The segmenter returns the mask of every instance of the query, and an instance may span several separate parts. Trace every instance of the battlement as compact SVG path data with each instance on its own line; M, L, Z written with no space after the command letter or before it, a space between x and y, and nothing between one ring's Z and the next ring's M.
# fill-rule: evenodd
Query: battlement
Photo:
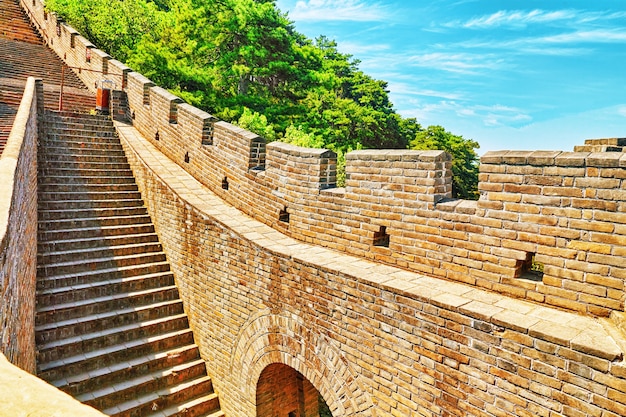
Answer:
M192 106L102 52L52 14L46 14L39 0L23 2L48 44L72 67L88 67L76 72L91 89L102 78L110 78L127 94L128 109L113 108L114 118L126 117L153 145L232 206L294 238L424 274L470 284L485 289L578 312L601 316L624 310L626 267L626 219L622 214L626 208L626 154L619 152L500 151L487 153L481 159L478 202L451 199L452 174L450 156L441 151L381 150L354 151L346 156L346 187L336 188L336 154L327 150L300 148L282 143L268 143L258 135L219 120ZM602 146L621 146L619 140Z

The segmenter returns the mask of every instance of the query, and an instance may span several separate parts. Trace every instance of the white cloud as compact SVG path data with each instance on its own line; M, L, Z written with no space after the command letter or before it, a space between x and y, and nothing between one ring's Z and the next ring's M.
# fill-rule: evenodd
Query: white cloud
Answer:
M477 29L504 26L518 26L523 27L533 23L544 23L568 19L573 19L577 17L577 12L572 10L550 11L536 10L529 11L514 11L502 10L487 16L483 16L471 19L465 23L461 23L460 26L467 28Z
M589 54L593 52L592 46L585 47L581 45L606 44L626 44L626 30L622 29L594 29L592 30L578 30L561 34L530 37L524 37L501 41L495 40L476 40L460 42L457 46L468 49L507 50L520 54L563 56L579 56Z
M389 82L388 86L390 91L393 91L393 94L399 95L419 97L430 97L441 98L447 100L459 100L463 99L463 95L459 93L438 91L437 90L416 88L414 84L410 84L398 82Z
M422 104L416 101L413 108L400 113L406 117L415 117L425 125L438 124L440 120L450 120L457 119L472 120L474 125L481 124L486 127L508 127L517 128L531 123L533 119L527 112L522 109L508 106L498 105L487 106L483 105L469 105L461 101L449 100L443 100L437 103L428 103Z
M338 48L341 52L353 55L365 55L378 52L390 50L391 46L388 44L363 44L354 42L340 41L338 44Z
M521 29L533 24L561 23L567 26L575 27L582 24L626 18L626 12L611 13L603 12L592 12L569 9L548 11L536 9L531 11L519 10L501 10L489 15L479 16L463 22L458 20L444 24L447 27L461 27L469 29L486 29L503 26Z
M289 18L298 21L382 21L386 19L388 15L387 9L378 3L371 3L360 0L308 0L306 1L298 1L295 6L289 13Z
M560 44L573 43L626 43L626 32L622 29L615 29L611 30L607 29L598 29L596 30L592 30L578 31L556 35L537 38L535 40L536 42Z
M437 52L420 55L414 55L408 59L408 63L416 66L442 70L450 72L471 75L479 74L484 70L493 70L502 68L504 64L504 60L500 57L494 55L486 54L452 53Z

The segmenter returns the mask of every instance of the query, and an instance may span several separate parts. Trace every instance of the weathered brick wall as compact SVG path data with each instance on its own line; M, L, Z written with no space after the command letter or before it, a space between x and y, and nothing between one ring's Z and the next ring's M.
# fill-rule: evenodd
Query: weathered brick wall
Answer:
M25 92L6 146L0 158L0 182L2 186L0 197L0 350L12 363L29 372L34 373L36 369L35 358L36 351L34 322L35 314L37 244L37 170L38 106L43 110L43 86L41 81L31 78L27 81Z
M230 207L153 147L130 126L119 126L122 142L172 266L194 331L226 414L233 417L256 416L258 383L264 370L272 364L284 364L298 371L318 389L336 417L349 416L465 415L470 416L591 416L614 417L626 415L626 370L622 358L626 340L613 322L586 317L484 291L473 286L436 279L296 241Z
M279 144L267 144L256 135L216 119L207 113L194 108L140 75L95 49L65 24L60 25L60 35L56 35L57 22L52 14L45 20L39 0L23 2L57 53L71 64L85 62L85 49L91 49L91 65L96 69L119 75L118 85L125 85L133 125L166 155L231 205L294 238L409 270L471 284L488 290L591 315L608 316L612 311L624 311L626 267L626 219L622 216L626 195L623 191L626 174L626 156L620 153L560 152L490 152L481 158L480 197L478 202L451 199L451 177L449 156L437 151L358 151L347 155L346 188L334 188L336 160L333 152L296 148ZM523 272L531 259L545 265L543 279L526 279ZM88 85L93 84L95 73L84 71L80 75Z
M262 416L285 417L319 417L319 410L318 395L317 391L308 380L292 368L281 364L275 364L266 368L261 375L257 388L257 415Z

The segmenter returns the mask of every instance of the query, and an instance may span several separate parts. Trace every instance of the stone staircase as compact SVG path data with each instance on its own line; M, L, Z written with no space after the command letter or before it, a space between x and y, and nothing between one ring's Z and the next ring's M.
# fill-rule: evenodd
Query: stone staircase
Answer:
M23 12L16 0L1 0L0 5L2 24L0 28L0 39L3 39L37 44L41 44L41 39L33 29L29 19Z
M67 113L47 112L45 119L45 135L40 138L39 161L39 225L36 339L38 350L38 376L78 399L112 416L201 416L222 417L219 401L193 338L170 268L143 203L111 121L101 116Z
M44 43L21 8L17 0L0 0L0 155L3 150L14 120L25 86L26 81L29 76L41 78L44 84L44 103L47 108L53 110L58 108L60 89L62 78L64 86L63 97L64 109L84 112L95 108L95 97L68 67L62 72L63 63Z

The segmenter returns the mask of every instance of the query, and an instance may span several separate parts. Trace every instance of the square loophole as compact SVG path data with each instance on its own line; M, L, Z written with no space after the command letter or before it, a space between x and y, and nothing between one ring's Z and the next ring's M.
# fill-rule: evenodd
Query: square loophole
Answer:
M386 226L380 226L380 227L379 231L375 232L374 233L373 244L374 246L383 247L389 247L390 243L390 235L387 233Z
M290 217L289 213L287 212L287 208L285 207L280 211L279 216L279 221L285 223L289 223Z
M531 252L527 252L525 260L518 263L516 274L516 277L529 280L536 281L542 281L544 268L544 264L537 261L536 258L536 254Z

